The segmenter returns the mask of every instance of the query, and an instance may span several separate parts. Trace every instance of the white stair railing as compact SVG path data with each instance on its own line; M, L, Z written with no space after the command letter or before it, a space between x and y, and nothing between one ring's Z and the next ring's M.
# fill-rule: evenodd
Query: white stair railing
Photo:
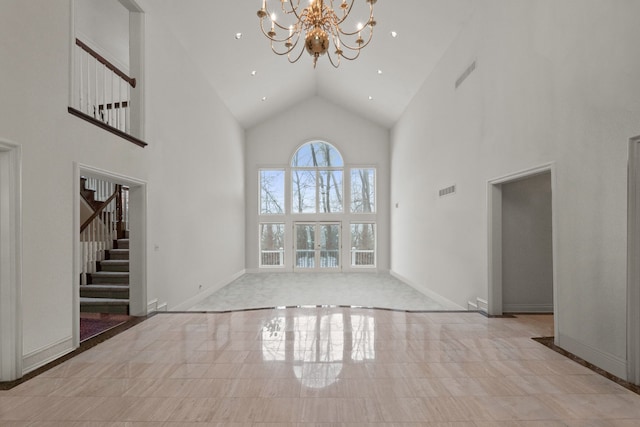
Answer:
M84 43L76 38L75 72L76 78L76 84L73 106L76 110L126 134L130 134L131 122L130 102L132 89L136 87L136 79L130 77Z
M97 262L104 260L106 251L113 249L113 242L118 239L118 234L119 216L123 214L119 210L126 210L121 207L122 190L121 186L99 180L95 180L98 182L92 182L101 190L92 189L96 190L96 194L112 189L111 195L103 201L102 205L82 224L80 232L81 254L82 257L80 282L82 286L87 284L87 273L95 273Z

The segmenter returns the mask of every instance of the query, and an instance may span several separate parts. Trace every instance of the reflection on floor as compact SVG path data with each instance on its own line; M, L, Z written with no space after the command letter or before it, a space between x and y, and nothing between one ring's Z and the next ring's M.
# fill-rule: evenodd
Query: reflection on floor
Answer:
M100 334L114 327L126 322L132 318L131 316L120 314L98 313L86 313L80 312L80 340L81 342Z
M156 315L105 342L8 391L0 391L0 425L16 427L108 426L129 427L225 426L229 427L364 426L549 427L640 426L640 397L530 339L553 334L553 316L519 316L509 319L489 319L477 313L409 313L396 311L336 308L260 310L229 313L166 313Z
M246 274L203 300L189 309L191 311L222 311L253 308L288 307L317 305L371 307L421 311L460 310L464 308L442 301L437 301L422 294L389 274L363 273L261 273L257 274Z

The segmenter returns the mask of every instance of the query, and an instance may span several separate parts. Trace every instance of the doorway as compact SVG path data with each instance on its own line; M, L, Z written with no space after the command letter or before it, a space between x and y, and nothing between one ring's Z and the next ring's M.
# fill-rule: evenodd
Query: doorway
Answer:
M20 146L0 140L0 381L12 381L21 377L23 365L22 331L21 278L21 243L22 239L21 212L21 150Z
M640 260L640 139L640 135L629 140L628 181L628 236L627 243L628 247L627 254L627 380L640 386Z
M73 316L74 346L79 346L81 337L80 326L81 286L86 286L86 281L84 267L86 263L86 252L82 250L87 244L87 240L94 241L81 235L80 230L83 223L81 208L83 203L81 193L81 177L102 181L128 188L126 202L128 206L127 228L128 232L123 239L127 243L120 248L108 248L127 252L128 262L124 262L121 256L110 257L117 270L106 276L119 276L115 283L109 285L98 281L96 287L106 289L115 288L123 283L128 283L128 314L132 316L143 316L147 315L146 289L146 182L84 165L74 164L74 204L75 208L74 225L75 234L74 243L74 279L74 311ZM127 264L126 280L119 280L120 276L126 276L121 272L117 272L121 264ZM98 226L98 234L103 232L103 226ZM117 299L111 295L106 299ZM114 281L111 277L108 282Z
M340 271L342 267L341 256L341 222L296 222L294 225L294 270L301 271Z
M556 282L555 218L554 187L555 172L553 163L507 175L488 181L488 314L493 315L502 315L504 311L519 312L557 313ZM558 316L554 320L555 336L558 336Z

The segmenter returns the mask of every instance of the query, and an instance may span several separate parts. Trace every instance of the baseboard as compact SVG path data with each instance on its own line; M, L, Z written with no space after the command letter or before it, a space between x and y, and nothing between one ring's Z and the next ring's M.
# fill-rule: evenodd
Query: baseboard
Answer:
M554 309L553 304L503 304L503 312L510 313L553 313Z
M23 356L23 375L35 370L57 359L74 350L72 337L68 337L57 342L50 344Z
M439 303L443 306L448 310L462 311L467 310L462 306L457 304L451 301L431 290L423 286L418 285L394 271L390 269L389 273L394 277L410 286L419 292L434 300Z
M150 314L155 312L158 311L158 300L156 299L149 301L147 305L147 314Z
M214 285L199 293L185 301L175 306L170 308L170 311L186 311L206 298L212 294L240 277L246 273L245 268L226 279L221 281ZM165 302L163 309L165 310L161 310L160 305L158 308L159 311L167 311L167 306Z
M562 334L557 337L556 345L561 348L610 373L620 378L627 378L627 364L626 360L612 354L603 351Z

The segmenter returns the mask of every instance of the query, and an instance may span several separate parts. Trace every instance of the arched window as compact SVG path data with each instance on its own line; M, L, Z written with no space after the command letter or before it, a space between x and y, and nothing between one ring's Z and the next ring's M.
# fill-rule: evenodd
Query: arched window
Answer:
M285 165L259 169L259 207L258 212L259 238L259 267L276 268L290 268L295 271L309 270L376 268L376 167L369 165L355 165L346 163L338 149L330 143L314 140L301 145Z
M341 155L337 149L329 143L321 141L312 141L301 146L294 155L291 161L292 214L335 213L342 213L344 209L344 194L343 187L344 163Z

